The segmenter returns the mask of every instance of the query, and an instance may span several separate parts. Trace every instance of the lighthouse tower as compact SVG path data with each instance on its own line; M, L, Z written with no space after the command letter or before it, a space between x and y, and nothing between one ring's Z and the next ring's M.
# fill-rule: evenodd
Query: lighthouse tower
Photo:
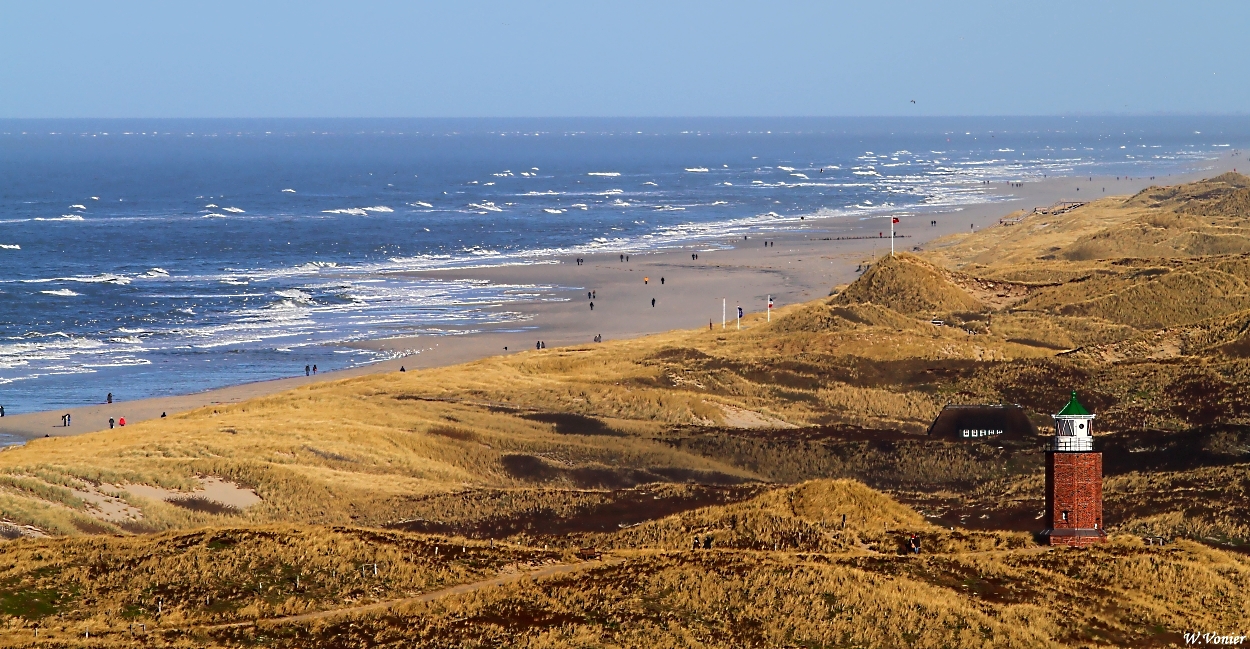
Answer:
M1093 450L1092 424L1095 417L1081 405L1074 390L1069 402L1059 413L1053 415L1056 431L1046 455L1046 504L1045 515L1046 529L1041 533L1050 545L1083 546L1106 541L1102 513L1102 454Z

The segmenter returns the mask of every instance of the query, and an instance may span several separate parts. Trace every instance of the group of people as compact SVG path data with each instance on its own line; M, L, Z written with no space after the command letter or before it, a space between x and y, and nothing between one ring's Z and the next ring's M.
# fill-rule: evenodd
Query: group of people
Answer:
M67 413L62 415L61 419L62 427L69 427L71 424L71 414Z
M545 342L540 340L536 342L536 349L540 350L546 348L546 346Z
M584 265L586 259L582 258L576 258L575 261L577 266Z
M318 370L318 366L314 364L310 366L308 365L305 366L305 370L306 376L316 375Z

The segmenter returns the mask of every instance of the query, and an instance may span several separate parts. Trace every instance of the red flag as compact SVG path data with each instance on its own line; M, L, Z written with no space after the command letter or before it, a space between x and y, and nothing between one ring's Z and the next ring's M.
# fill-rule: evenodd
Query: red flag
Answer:
M898 223L900 222L899 218L895 217L892 219L892 223Z

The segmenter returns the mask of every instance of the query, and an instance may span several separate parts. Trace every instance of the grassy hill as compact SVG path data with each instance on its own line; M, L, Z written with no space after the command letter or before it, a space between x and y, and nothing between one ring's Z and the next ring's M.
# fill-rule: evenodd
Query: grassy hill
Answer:
M1059 215L1025 214L1018 223L936 241L924 253L883 259L827 299L781 309L771 323L749 315L742 331L676 331L640 339L530 352L452 367L347 379L80 437L42 439L0 453L0 531L9 538L0 578L0 642L30 642L37 623L68 647L94 627L100 642L310 646L438 645L455 636L466 646L602 644L637 645L964 646L1168 645L1182 629L1239 629L1250 616L1250 564L1240 552L1250 541L1250 406L1243 396L1250 381L1250 249L1243 248L1250 181L1227 173L1207 181L1098 201ZM1043 494L1040 443L948 443L922 434L945 403L1019 403L1041 429L1074 387L1095 412L1105 463L1106 520L1114 543L1094 550L1055 553L1034 545ZM336 614L314 622L212 630L206 626L396 600L553 562L573 570L545 582L519 581L381 611ZM572 550L585 544L611 549L616 563L581 565ZM927 554L907 558L901 543L911 532L923 535ZM1141 545L1142 534L1176 540L1164 548ZM160 633L129 636L135 623ZM695 536L712 548L691 550Z

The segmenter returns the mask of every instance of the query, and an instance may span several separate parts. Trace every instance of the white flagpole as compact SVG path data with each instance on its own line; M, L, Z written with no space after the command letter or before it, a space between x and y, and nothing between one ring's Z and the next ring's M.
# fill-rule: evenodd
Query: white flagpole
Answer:
M726 310L727 298L723 298L722 303L722 329L724 330L726 327Z
M894 225L895 217L891 215L891 257L895 256L894 255Z
M741 316L742 310L740 306L737 307L737 330L741 330Z

